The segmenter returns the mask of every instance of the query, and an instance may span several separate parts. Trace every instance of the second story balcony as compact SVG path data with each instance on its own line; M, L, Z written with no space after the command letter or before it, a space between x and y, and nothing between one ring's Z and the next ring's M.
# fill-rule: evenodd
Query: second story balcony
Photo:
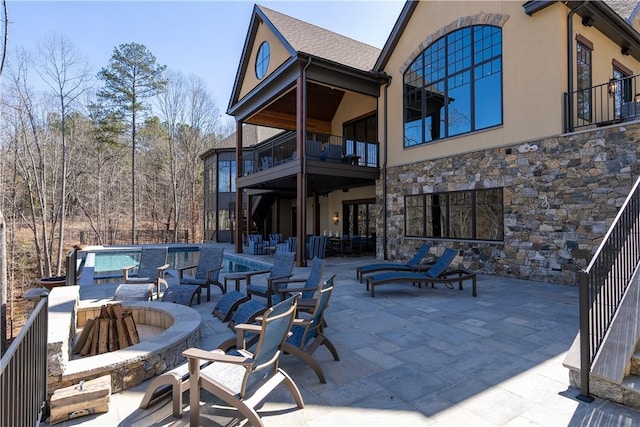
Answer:
M379 144L375 142L358 141L339 136L308 132L305 139L304 157L297 152L296 132L288 132L264 143L251 148L244 148L242 159L242 175L237 182L240 187L278 190L288 186L285 183L302 170L302 165L305 161L305 173L310 176L324 176L322 185L312 186L311 191L330 191L335 188L366 185L372 185L379 174Z
M640 75L635 75L618 79L612 79L608 82L577 90L570 93L565 93L564 106L564 132L570 132L591 127L598 127L640 119Z

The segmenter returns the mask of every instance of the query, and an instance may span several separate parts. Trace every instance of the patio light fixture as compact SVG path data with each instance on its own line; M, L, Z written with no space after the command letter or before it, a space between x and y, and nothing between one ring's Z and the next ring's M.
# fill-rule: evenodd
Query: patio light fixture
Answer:
M607 89L610 97L613 97L616 91L617 87L617 81L615 78L611 78L609 81Z
M335 225L338 225L339 221L339 214L337 211L333 213L333 218L332 218Z

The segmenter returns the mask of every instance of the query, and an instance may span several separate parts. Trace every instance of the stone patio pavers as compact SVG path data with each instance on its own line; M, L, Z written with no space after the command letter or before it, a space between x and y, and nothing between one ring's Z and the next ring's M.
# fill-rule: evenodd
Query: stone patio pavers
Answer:
M578 391L569 387L568 371L562 367L562 361L578 330L577 287L479 275L477 299L467 290L416 288L407 283L380 287L373 299L355 277L355 266L373 262L373 258L356 258L329 258L325 260L324 277L337 272L336 286L327 313L327 335L336 346L342 360L335 362L327 350L320 347L314 354L327 378L327 384L321 384L308 366L290 354L282 357L281 366L295 379L307 404L303 410L297 410L287 393L278 391L270 396L262 407L265 426L384 426L395 425L418 426L612 426L628 426L640 418L640 412L600 399L589 405L575 399ZM188 426L188 397L182 420L173 419L168 399L144 411L137 408L145 388L144 383L134 389L113 396L116 413L81 418L58 425L110 426L117 419L122 425L167 426ZM203 318L201 347L210 348L231 335L231 331L210 313L220 295L214 295L211 302L195 306ZM235 412L214 410L204 408L206 425L237 425ZM295 268L295 276L304 276L309 269Z

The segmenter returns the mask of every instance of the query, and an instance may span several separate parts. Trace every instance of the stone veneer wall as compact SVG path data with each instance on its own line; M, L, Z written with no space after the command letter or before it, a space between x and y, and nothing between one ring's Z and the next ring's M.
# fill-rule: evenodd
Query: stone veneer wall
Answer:
M455 262L471 270L481 273L567 284L576 284L576 271L587 265L627 196L640 172L638 160L640 124L627 124L592 130L463 154L451 157L424 161L389 169L387 175L387 257L392 260L408 260L425 239L404 237L404 195L500 187L504 187L504 243L426 239L437 249L446 246L460 249L460 256ZM377 184L378 201L383 199L382 181ZM379 238L377 257L382 258L383 245ZM380 238L385 234L380 222L377 231ZM453 139L439 143L456 143Z

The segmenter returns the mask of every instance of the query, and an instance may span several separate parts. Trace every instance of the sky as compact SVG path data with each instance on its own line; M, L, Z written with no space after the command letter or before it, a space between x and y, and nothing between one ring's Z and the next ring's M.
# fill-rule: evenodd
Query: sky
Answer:
M52 34L64 34L79 52L86 56L95 73L107 65L115 47L125 43L137 43L145 45L156 58L157 63L188 76L194 74L204 79L222 114L226 112L255 2L249 1L44 1L8 0L9 34L8 52L18 46L33 50L37 42ZM265 1L258 4L296 18L379 48L383 47L404 5L403 0L377 1Z

